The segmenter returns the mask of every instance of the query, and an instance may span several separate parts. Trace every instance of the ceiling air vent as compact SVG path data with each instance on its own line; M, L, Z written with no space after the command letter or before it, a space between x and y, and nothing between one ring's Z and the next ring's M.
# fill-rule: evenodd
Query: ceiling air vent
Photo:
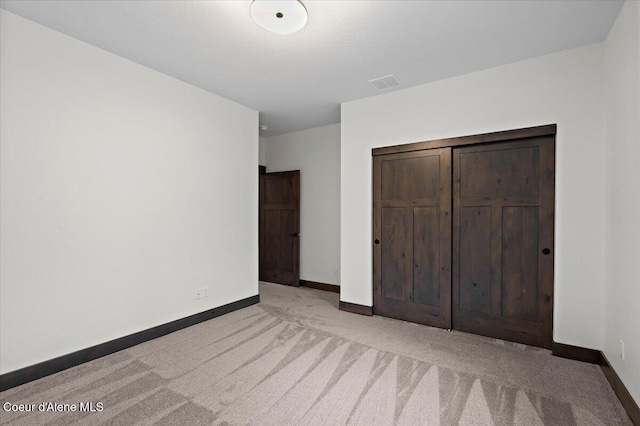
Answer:
M394 74L389 75L374 79L367 81L379 90L383 90L399 86L401 84Z

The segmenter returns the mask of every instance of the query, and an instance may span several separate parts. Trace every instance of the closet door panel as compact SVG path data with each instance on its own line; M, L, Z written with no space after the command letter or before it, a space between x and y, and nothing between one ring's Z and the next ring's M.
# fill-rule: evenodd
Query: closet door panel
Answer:
M537 322L538 316L538 228L539 213L537 207L502 207L502 251L503 255L502 268L502 316L510 318L518 318Z
M407 241L410 238L406 224L404 208L382 208L382 219L381 258L383 263L381 267L382 279L381 284L382 297L400 300L405 300L405 283L407 279L404 259Z
M414 301L417 303L438 306L440 305L440 266L441 262L440 255L440 207L417 207L413 209L413 220L414 224L413 228L414 270L412 287L414 292Z
M491 210L487 207L465 207L460 209L460 222L459 253L466 261L460 265L459 294L460 305L464 310L481 312L489 314L491 310L491 234L490 236Z
M451 148L445 148L412 153L394 154L375 157L373 168L374 182L373 243L374 267L374 313L390 317L446 328L450 328L451 289Z
M458 147L453 150L454 187L453 192L453 289L452 324L455 329L528 344L550 348L552 341L553 247L554 160L555 141L553 137L545 136L516 141Z

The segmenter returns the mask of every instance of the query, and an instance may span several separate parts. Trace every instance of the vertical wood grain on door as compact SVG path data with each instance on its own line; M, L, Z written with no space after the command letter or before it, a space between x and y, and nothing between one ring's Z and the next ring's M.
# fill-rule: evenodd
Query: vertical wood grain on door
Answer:
M289 172L269 173L260 175L260 280L289 285L299 286L299 214L300 192L300 171L290 171Z
M552 340L553 250L554 186L554 163L555 139L551 137L540 137L518 141L453 148L453 301L452 324L455 329L528 344L550 348Z
M385 316L446 328L450 327L451 253L451 148L444 148L412 153L393 154L374 157L373 171L374 185L373 217L374 293L374 313Z

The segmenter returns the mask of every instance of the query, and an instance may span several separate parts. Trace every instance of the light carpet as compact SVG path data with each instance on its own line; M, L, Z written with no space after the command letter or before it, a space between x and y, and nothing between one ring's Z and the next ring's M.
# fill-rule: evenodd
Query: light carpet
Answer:
M194 326L1 393L0 402L39 404L47 401L62 403L103 402L102 412L62 412L8 413L0 410L0 424L21 425L247 425L605 425L628 425L632 424L598 366L554 357L546 350L460 332L443 330L380 317L365 317L337 310L338 294L260 282L261 303Z

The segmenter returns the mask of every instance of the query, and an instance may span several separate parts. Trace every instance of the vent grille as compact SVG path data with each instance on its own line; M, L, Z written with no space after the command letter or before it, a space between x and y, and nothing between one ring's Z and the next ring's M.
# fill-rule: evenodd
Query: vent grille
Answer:
M389 75L374 79L367 81L379 90L383 90L399 86L402 84L400 82L394 74Z

